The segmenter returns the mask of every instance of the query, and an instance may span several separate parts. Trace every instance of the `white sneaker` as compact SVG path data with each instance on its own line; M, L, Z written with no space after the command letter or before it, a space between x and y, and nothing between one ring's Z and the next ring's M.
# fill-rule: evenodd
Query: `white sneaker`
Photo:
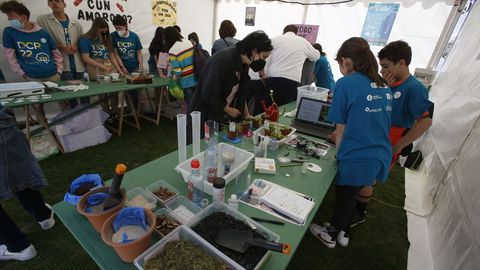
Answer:
M339 245L343 247L347 247L349 242L349 235L345 235L345 233L342 229L342 231L340 231L337 237L337 241Z
M34 247L35 246L31 245L25 249L19 252L9 252L7 249L6 245L0 245L0 260L11 260L26 261L31 259L36 256L37 252Z
M55 224L54 213L49 204L45 203L46 207L50 209L51 210L51 214L50 218L46 219L42 221L38 222L42 229L44 230L48 230L54 226Z
M333 239L328 233L328 229L327 227L323 227L316 224L312 223L309 228L312 234L317 238L324 244L329 248L334 248L336 244L336 239Z

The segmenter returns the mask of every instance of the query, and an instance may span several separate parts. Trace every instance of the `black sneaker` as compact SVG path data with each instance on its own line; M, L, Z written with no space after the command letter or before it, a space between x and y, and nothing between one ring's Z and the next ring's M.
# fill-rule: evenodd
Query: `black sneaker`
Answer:
M362 213L364 214L359 214L356 210L352 219L351 226L349 227L353 228L355 226L363 223L366 222L366 212Z

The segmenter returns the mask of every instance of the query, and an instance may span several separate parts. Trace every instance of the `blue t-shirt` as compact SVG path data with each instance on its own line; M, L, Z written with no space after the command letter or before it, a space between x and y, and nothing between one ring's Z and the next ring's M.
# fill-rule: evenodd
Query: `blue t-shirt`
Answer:
M3 44L4 48L15 49L17 60L22 70L25 72L26 76L34 78L48 77L53 75L57 72L57 68L53 58L52 50L57 49L56 43L50 35L44 29L40 29L39 31L28 33L20 31L12 27L5 27L3 34Z
M79 40L79 50L81 54L83 54L88 53L92 59L99 59L104 60L108 59L109 54L107 46L103 44L98 40L91 40L85 37L81 37Z
M411 76L399 85L391 87L393 95L392 108L392 126L404 128L411 128L415 121L421 117L428 109L431 103L428 99L428 92L421 82L420 82L413 76Z
M315 62L314 72L316 79L316 84L318 87L322 87L333 91L335 82L333 76L331 69L331 67L326 57L322 55L321 55L319 59Z
M66 21L59 21L62 26L64 29L65 43L66 45L70 45L72 44L70 36L68 27L69 25L69 20L68 17ZM68 55L70 66L70 70L75 73L76 72L76 68L74 56L72 55Z
M130 72L134 71L139 68L139 64L137 56L137 51L143 48L139 38L137 34L128 30L128 37L120 37L117 32L112 32L112 38L113 48L117 48L121 59L123 64L127 69Z
M384 169L388 172L388 168L392 157L391 148L389 137L390 120L392 107L391 106L392 93L388 87L378 88L367 76L360 72L355 72L338 80L335 85L334 95L331 107L328 114L328 121L345 125L345 129L342 141L337 153L337 160L342 161L361 161L376 160L382 163ZM350 183L354 185L359 183Z

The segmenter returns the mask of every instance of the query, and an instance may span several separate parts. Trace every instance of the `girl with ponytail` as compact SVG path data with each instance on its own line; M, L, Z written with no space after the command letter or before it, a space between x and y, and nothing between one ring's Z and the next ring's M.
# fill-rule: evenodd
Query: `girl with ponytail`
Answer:
M335 140L337 149L338 171L336 179L336 199L334 213L330 223L320 226L312 223L309 230L329 248L335 247L337 240L341 246L348 246L351 219L355 211L357 193L364 186L372 185L375 180L383 182L387 180L391 155L391 147L389 139L389 133L392 93L378 72L378 63L368 44L363 38L353 37L344 42L338 51L336 58L341 72L344 76L336 82L333 100L328 115L328 121L336 123Z

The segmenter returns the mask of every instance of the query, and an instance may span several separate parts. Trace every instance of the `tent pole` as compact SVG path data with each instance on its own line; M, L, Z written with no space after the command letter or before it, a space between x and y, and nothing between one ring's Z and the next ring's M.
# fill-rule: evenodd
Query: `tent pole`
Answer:
M212 47L213 45L213 44L216 39L216 34L217 30L216 27L218 20L217 18L218 14L218 1L220 0L214 0L214 9L213 20L212 37Z

